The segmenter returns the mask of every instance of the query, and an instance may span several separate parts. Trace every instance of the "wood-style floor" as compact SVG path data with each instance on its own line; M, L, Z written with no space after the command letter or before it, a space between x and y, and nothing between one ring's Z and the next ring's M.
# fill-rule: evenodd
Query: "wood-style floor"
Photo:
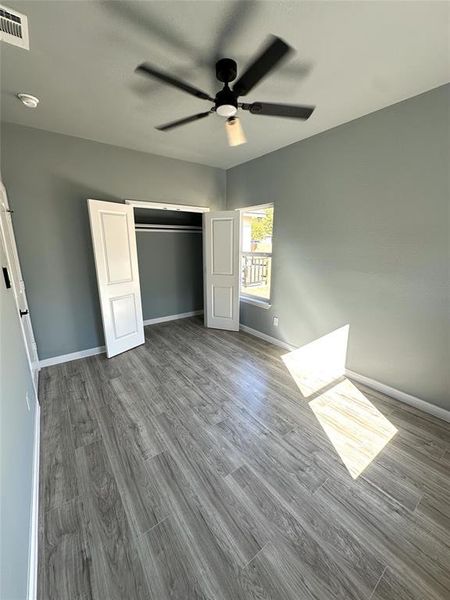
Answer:
M39 391L42 407L39 586L39 600L167 600L357 600L441 600L450 598L450 425L356 384L355 403L362 403L351 417L357 427L366 427L369 435L378 435L378 424L364 423L360 406L368 404L383 423L389 422L397 431L355 480L335 448L346 447L345 436L352 436L352 429L341 425L350 402L348 390L333 395L328 413L323 398L334 388L334 383L305 399L280 357L285 351L246 334L206 330L199 319L188 319L146 328L146 344L112 359L97 356L43 369ZM350 455L371 452L359 436L349 440ZM327 424L325 428L310 406L311 398L320 399ZM342 436L331 444L330 430Z

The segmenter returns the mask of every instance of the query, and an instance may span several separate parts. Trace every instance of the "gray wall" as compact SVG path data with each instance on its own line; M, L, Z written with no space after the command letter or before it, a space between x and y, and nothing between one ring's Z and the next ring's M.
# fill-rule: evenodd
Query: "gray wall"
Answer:
M126 198L175 202L207 206L218 209L223 207L225 202L225 172L219 169L120 148L16 125L2 123L2 173L14 214L16 236L40 358L46 358L103 345L103 337L87 211L86 198L92 198L116 201Z
M159 233L137 232L138 257L144 320L198 310L203 309L202 236L194 233Z
M0 504L1 546L0 598L7 600L25 600L27 593L28 565L30 546L30 525L32 494L33 452L35 412L36 403L17 312L12 289L7 290L2 276L0 286L0 478L1 500ZM3 249L0 242L0 266L6 265ZM26 393L29 397L30 411L27 406Z
M241 321L249 326L297 345L302 345L345 324L350 324L347 368L450 410L449 379L449 162L449 85L408 100L231 169L227 173L227 201L229 209L274 201L273 306L267 310L241 303ZM279 315L279 328L272 327L272 315Z

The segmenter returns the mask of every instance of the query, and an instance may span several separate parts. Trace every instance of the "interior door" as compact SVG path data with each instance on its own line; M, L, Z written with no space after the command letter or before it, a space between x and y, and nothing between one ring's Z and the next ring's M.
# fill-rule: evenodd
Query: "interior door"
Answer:
M203 217L204 266L205 327L238 331L239 329L239 251L240 211L206 212Z
M94 253L107 356L111 357L144 343L144 333L138 265L133 207L125 204L88 199L88 203L91 231Z
M19 259L16 246L13 226L5 187L0 180L0 232L2 237L5 252L4 263L0 265L3 271L3 276L5 280L5 285L9 282L14 294L17 310L20 316L22 334L24 338L27 355L34 386L37 394L37 384L39 369L39 362L37 348L35 340L29 311L25 287L21 271Z

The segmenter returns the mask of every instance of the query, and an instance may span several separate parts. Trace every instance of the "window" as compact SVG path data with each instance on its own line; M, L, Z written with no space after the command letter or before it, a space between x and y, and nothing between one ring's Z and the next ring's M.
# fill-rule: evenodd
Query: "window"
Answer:
M241 268L240 295L242 300L261 302L266 304L270 303L272 255L273 205L266 205L241 209Z

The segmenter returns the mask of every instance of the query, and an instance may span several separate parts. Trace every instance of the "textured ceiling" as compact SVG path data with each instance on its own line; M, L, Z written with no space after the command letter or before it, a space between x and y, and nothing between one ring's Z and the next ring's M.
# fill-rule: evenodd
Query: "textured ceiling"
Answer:
M449 80L448 2L373 2L207 1L122 2L110 1L41 1L23 2L2 0L5 4L29 16L31 52L1 43L1 111L3 120L130 148L226 168L233 166L443 84ZM222 118L216 115L168 133L156 131L153 126L208 109L209 103L134 74L135 66L146 60L187 80L198 87L214 93L218 87L211 64L216 51L236 59L241 70L270 33L281 36L298 51L293 59L259 85L245 100L314 104L318 107L308 122L240 114L249 143L235 148L228 148ZM15 97L16 92L27 92L38 96L41 101L37 110L26 109Z

